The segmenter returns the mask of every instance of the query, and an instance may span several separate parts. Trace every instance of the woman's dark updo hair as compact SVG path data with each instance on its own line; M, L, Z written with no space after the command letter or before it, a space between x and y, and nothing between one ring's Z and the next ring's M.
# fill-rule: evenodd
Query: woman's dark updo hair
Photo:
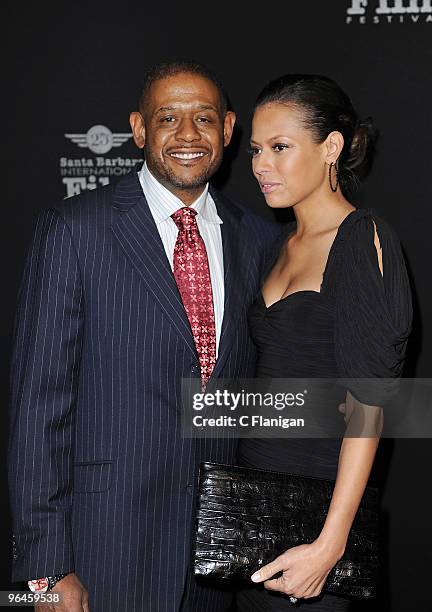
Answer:
M344 145L337 162L339 181L342 191L349 194L358 184L360 179L365 176L370 168L374 152L377 133L372 124L371 118L362 121L357 114L348 95L331 79L320 75L300 74L288 74L272 81L266 85L257 98L254 109L269 103L278 103L292 106L300 111L304 126L312 132L314 139L317 143L323 142L331 131L338 131L343 135Z

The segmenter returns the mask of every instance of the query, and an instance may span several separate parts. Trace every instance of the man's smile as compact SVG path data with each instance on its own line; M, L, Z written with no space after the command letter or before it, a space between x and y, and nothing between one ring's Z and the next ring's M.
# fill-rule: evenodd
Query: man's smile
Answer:
M202 148L192 147L190 148L184 148L170 149L167 153L168 157L172 159L177 164L184 167L188 167L200 164L203 158L208 157L209 152Z
M169 154L169 155L176 158L188 160L191 159L196 159L202 157L208 153L202 152L173 152Z

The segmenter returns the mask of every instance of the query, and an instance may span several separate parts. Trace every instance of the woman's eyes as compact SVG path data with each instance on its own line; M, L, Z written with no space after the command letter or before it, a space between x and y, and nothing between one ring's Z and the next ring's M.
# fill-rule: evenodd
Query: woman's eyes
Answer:
M281 152L286 149L290 148L290 145L286 143L277 143L273 145L272 145L271 149L275 152L277 153ZM246 151L254 157L261 153L261 149L257 147L251 147Z
M275 152L280 152L290 147L289 146L289 145L285 143L277 143L272 146L272 150L277 151Z
M257 155L260 151L261 150L256 147L250 147L247 149L247 153L248 153L253 157Z

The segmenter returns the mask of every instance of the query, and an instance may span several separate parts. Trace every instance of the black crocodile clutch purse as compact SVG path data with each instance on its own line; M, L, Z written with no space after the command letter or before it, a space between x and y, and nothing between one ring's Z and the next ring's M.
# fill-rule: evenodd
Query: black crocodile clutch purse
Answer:
M325 520L334 487L334 481L269 471L203 462L200 466L193 550L193 571L195 575L216 578L233 579L238 578L250 580L251 574L289 548L305 543L310 543L318 537ZM378 489L367 487L352 526L344 555L328 575L324 590L332 593L354 597L367 598L375 596L378 570Z

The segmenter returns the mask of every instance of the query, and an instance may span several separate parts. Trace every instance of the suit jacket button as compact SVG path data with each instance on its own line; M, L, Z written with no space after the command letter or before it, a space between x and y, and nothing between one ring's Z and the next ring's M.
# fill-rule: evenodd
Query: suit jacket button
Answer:
M197 376L200 375L200 366L195 364L194 363L191 367L191 373L193 376Z
M186 490L187 494L189 494L191 497L193 494L193 485L191 484L187 484L186 486Z

